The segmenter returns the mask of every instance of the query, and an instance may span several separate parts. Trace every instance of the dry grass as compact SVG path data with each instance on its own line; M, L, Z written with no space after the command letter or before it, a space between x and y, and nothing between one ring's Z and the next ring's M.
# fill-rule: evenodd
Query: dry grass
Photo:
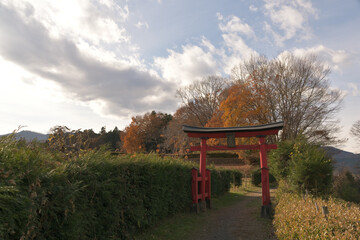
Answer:
M285 193L281 198L278 203L274 220L274 225L276 229L276 234L279 239L359 239L360 235L360 206L343 201L331 198L327 201L317 198L303 198L293 194ZM322 207L327 206L329 212L325 218Z

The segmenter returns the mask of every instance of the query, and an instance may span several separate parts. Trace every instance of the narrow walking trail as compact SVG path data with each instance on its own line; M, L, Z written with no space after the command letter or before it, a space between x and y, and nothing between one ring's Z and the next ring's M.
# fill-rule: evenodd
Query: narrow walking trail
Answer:
M208 210L207 215L206 223L194 234L193 239L206 240L238 240L242 239L247 240L263 240L267 239L272 240L277 238L275 237L270 219L266 219L260 218L261 206L261 189L256 189L253 191L249 191L246 195L241 197L241 201L233 205L219 209Z

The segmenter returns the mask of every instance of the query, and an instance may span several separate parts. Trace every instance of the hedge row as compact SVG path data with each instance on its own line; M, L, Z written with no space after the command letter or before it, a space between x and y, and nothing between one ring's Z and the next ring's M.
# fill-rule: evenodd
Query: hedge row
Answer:
M136 232L155 224L159 219L180 211L188 210L191 202L191 169L193 165L172 159L163 159L155 155L124 156L118 157L102 151L88 153L74 159L65 162L55 154L51 154L38 147L27 147L19 148L13 143L3 141L0 144L0 239L129 239ZM212 195L217 196L229 190L232 181L235 185L241 183L241 174L228 170L217 171L212 169Z
M257 169L253 171L252 170L251 176L251 180L252 184L256 186L260 186L262 182L261 175L261 169ZM273 176L271 172L269 172L269 184L275 184L276 182L276 180L274 176Z

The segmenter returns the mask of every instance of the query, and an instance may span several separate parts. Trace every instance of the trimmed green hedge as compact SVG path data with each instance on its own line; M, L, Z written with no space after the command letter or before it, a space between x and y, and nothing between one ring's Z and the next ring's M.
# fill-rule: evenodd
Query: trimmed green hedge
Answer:
M238 154L236 153L227 152L221 151L223 152L210 152L206 154L208 159L213 158L225 158L238 159ZM200 158L200 153L196 152L194 153L190 153L186 154L187 158Z
M134 233L153 225L160 219L180 211L187 211L191 203L191 169L194 165L178 160L170 159L163 159L155 155L122 156L118 157L102 151L87 153L77 158L66 161L38 147L24 147L20 148L14 144L7 145L0 141L0 239L76 239L129 239ZM241 174L228 170L218 170L212 169L212 196L218 196L229 190L231 182L235 185L241 183Z
M251 177L252 184L256 186L260 186L261 184L261 169L257 169L253 171L252 170ZM276 183L276 180L274 176L269 172L269 183L271 184Z

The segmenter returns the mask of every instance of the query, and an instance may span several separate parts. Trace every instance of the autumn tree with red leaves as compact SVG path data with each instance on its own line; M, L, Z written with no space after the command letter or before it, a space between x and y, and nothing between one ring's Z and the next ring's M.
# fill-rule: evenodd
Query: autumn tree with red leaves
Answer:
M157 152L162 151L162 147L164 140L164 132L169 122L172 118L172 116L168 114L161 113L157 113L153 110L151 113L147 113L142 116L137 116L132 118L132 121L128 127L126 127L122 138L123 144L123 148L127 153L144 152L150 152L152 151Z

